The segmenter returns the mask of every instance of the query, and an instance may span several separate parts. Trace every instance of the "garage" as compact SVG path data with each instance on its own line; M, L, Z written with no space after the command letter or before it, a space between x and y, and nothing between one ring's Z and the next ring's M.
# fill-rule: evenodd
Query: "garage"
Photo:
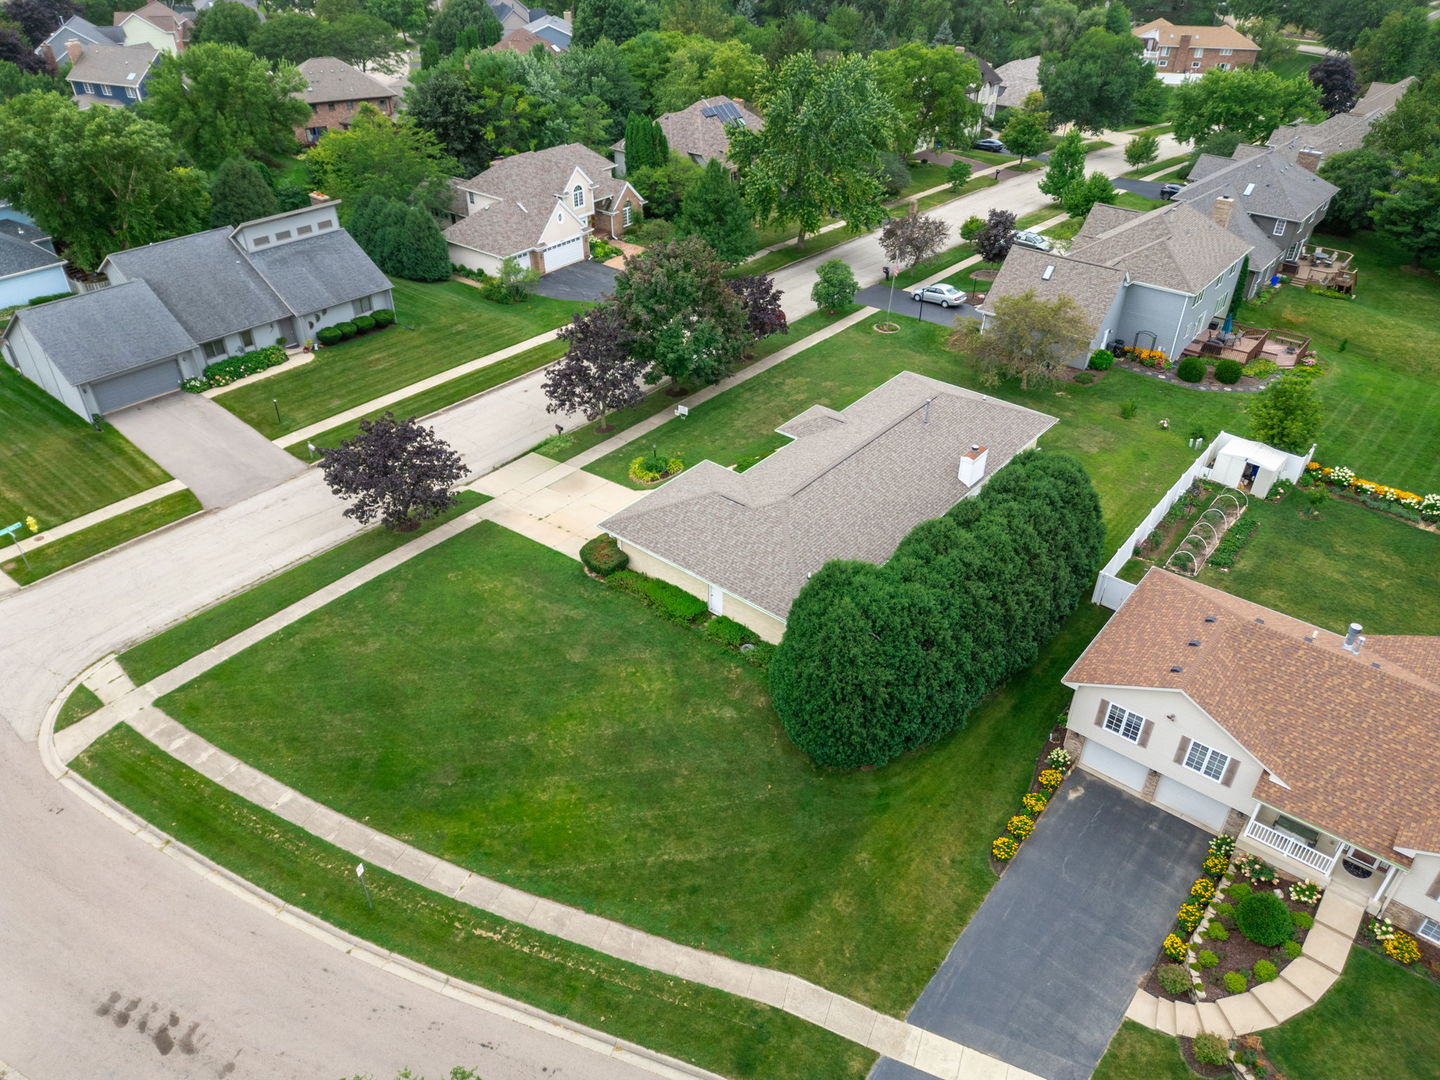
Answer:
M1196 790L1169 777L1161 777L1155 791L1154 803L1217 832L1223 829L1229 813L1228 806Z
M1142 792L1149 770L1145 765L1118 753L1091 740L1087 739L1080 763L1087 769L1111 780L1131 791Z
M584 236L577 236L568 240L557 243L546 248L543 253L543 263L546 274L567 265L580 261L584 258Z
M178 360L173 358L90 384L98 412L103 414L180 389L181 377Z

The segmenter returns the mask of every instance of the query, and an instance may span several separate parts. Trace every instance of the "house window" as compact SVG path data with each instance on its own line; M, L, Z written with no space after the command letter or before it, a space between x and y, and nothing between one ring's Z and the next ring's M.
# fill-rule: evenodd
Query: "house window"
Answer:
M1227 755L1197 742L1192 742L1183 763L1186 767L1200 773L1213 780L1220 781L1230 760Z
M253 247L257 247L267 245L270 243L270 237L266 236L255 236L251 242Z
M225 356L226 352L225 342L222 338L203 343L202 350L204 357L208 360L215 360Z
M322 231L330 228L333 226L334 222L328 219L323 219L318 223L317 228Z
M1202 65L1201 61L1196 60L1191 63L1192 69L1199 69Z
M623 226L629 227L632 223L633 219L632 205L627 203L623 206L622 215Z
M131 87L125 87L124 91L126 99L137 100L137 91Z
M572 194L572 203L574 207L579 208L584 205L584 194L583 187L577 184L573 189Z
M1195 48L1192 52L1193 57L1197 59L1202 58L1204 54L1204 48Z
M313 226L308 224L297 226L296 231L296 235L310 235L313 231Z
M1138 743L1144 724L1144 718L1128 710L1117 704L1111 703L1103 725L1106 730L1119 735L1129 741Z
M1168 67L1168 60L1162 59L1157 62L1157 66L1163 68Z
M1277 220L1272 230L1272 235L1277 236L1281 236L1285 233L1286 223L1282 220Z
M1417 931L1417 935L1440 946L1440 923L1428 918L1423 918L1420 926Z
M1231 56L1234 52L1233 48L1223 48L1219 51L1221 56Z
M242 347L246 349L254 349L254 341L252 331L247 329L241 331L239 335Z
M337 105L333 102L327 104L328 111L332 112L336 111Z
M86 94L96 95L97 93L95 84L83 83L82 85L83 89Z
M292 235L291 230L279 230L275 235L276 241L281 241L290 239Z
M354 110L355 106L355 102L353 100L345 101L346 108Z
M364 297L355 301L355 312L358 314L364 314L369 313L372 309L372 298L368 297Z
M1231 69L1231 65L1226 63L1219 63L1215 65L1218 70L1226 71Z

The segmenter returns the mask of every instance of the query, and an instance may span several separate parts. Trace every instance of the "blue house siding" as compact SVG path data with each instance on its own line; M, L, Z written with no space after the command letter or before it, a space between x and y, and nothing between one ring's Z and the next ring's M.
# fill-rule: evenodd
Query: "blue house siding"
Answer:
M0 278L0 309L26 304L37 297L71 292L70 285L62 264Z
M127 107L132 106L145 97L146 84L148 80L148 76L134 88L134 96L128 95L126 87L115 85L71 81L72 94L78 98L83 95L101 98Z

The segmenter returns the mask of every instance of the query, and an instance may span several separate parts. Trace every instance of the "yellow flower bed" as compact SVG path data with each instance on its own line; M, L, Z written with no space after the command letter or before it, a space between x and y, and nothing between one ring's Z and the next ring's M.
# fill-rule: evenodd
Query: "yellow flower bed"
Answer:
M1004 836L992 841L992 855L996 860L1007 861L1014 857L1018 849L1018 842L1009 836Z
M1402 932L1396 931L1393 937L1383 943L1383 948L1387 955L1401 963L1408 965L1417 962L1421 957L1418 943L1410 936Z

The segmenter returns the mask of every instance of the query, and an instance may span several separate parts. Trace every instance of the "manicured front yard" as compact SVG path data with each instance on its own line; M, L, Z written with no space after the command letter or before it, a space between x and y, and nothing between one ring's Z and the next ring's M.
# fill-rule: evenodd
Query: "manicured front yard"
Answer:
M517 305L500 305L484 299L478 289L460 282L420 283L394 280L395 326L321 350L313 362L261 381L243 382L215 400L270 438L294 431L455 366L515 344L566 323L571 315L589 305L534 296ZM281 419L277 422L273 400L278 400Z
M15 555L12 545L7 539L0 548L0 569L21 585L30 583L202 510L201 505L193 493L187 489L173 493L74 533L32 549L22 540L23 558Z
M1104 1056L1093 1073L1092 1080L1193 1080L1196 1076L1185 1063L1175 1038L1126 1019L1122 1023Z
M838 1080L861 1080L875 1059L875 1054L784 1012L679 979L670 978L484 913L370 865L366 874L373 910L354 878L355 857L234 795L163 753L122 723L91 746L73 766L79 773L156 826L276 896L377 945L534 1006L741 1080L807 1080L819 1074ZM337 955L336 964L353 962Z
M1058 678L1102 623L1105 613L1089 607L1074 617L1034 667L984 704L965 731L882 770L836 775L817 770L792 747L771 710L763 673L639 605L635 598L583 576L572 560L484 522L286 629L163 699L162 708L205 737L327 804L439 855L511 883L677 940L798 974L897 1015L907 1010L993 882L987 847L1030 779L1033 760L1067 696Z
M1354 620L1375 634L1440 634L1440 536L1363 506L1333 498L1324 504L1318 517L1310 517L1305 490L1294 492L1278 503L1251 500L1245 514L1260 523L1231 570L1202 569L1200 581L1339 633Z
M169 480L169 475L108 424L100 433L61 403L7 365L0 365L0 528L33 514L45 530Z

